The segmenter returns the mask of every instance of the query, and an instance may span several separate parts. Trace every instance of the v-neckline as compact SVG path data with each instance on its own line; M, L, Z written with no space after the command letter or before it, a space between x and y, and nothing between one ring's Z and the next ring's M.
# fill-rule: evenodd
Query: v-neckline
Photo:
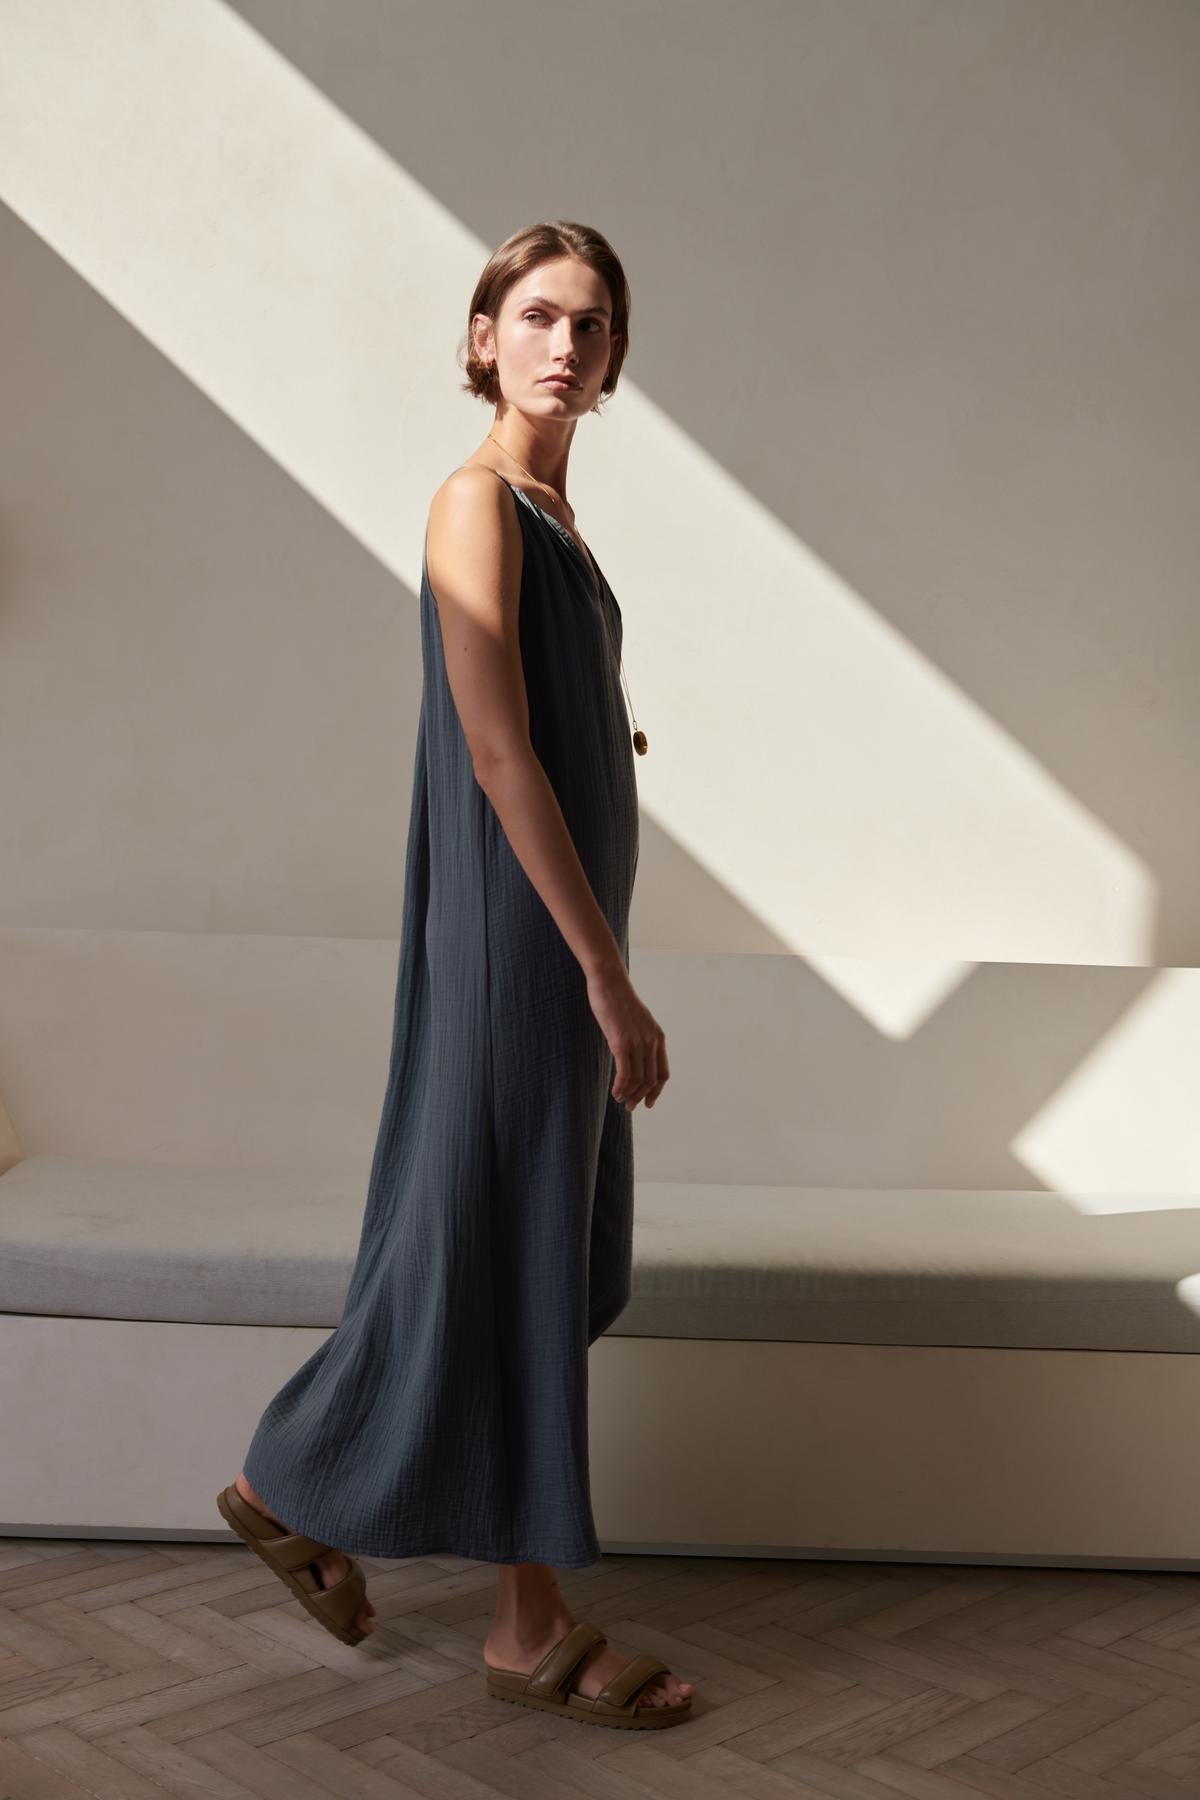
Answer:
M602 604L602 588L603 578L589 548L583 540L578 541L559 519L534 499L530 493L501 477L512 490L522 496L555 530L583 565L590 565L594 578L593 585L597 604ZM579 548L583 541L583 550Z

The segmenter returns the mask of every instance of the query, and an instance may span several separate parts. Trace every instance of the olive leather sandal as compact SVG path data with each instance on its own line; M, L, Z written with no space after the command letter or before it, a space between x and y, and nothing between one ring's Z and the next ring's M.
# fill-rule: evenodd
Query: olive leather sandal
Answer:
M672 1705L639 1707L638 1700L643 1690L656 1675L669 1672L666 1664L647 1653L636 1654L594 1697L586 1697L568 1686L570 1677L592 1648L607 1641L605 1634L590 1622L578 1622L542 1659L530 1673L497 1669L486 1663L488 1694L494 1698L551 1712L583 1722L632 1729L656 1729L683 1723L691 1714L691 1696Z
M246 1502L233 1484L217 1496L217 1505L224 1519L243 1540L292 1591L308 1612L344 1644L356 1645L369 1634L353 1625L365 1597L366 1580L361 1565L351 1556L349 1572L329 1587L323 1588L314 1565L316 1559L329 1553L330 1547L302 1534L287 1531Z

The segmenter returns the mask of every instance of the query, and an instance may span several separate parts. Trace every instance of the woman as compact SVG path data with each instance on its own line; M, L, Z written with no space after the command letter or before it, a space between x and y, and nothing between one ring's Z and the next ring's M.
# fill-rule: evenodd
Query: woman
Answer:
M627 1726L674 1725L689 1714L691 1689L651 1656L624 1656L569 1611L553 1571L598 1560L588 1481L587 1350L629 1302L633 1199L632 1110L654 1105L670 1075L664 1034L628 977L628 918L639 851L635 754L621 688L622 615L564 496L576 422L615 389L628 344L629 288L617 257L600 233L566 220L523 229L494 251L469 308L467 388L496 411L480 448L438 488L430 507L421 595L424 686L414 774L391 1064L356 1263L339 1327L266 1407L237 1482L218 1499L223 1515L333 1632L354 1643L375 1629L357 1553L395 1558L448 1552L499 1564L498 1606L483 1652L491 1694L593 1721Z

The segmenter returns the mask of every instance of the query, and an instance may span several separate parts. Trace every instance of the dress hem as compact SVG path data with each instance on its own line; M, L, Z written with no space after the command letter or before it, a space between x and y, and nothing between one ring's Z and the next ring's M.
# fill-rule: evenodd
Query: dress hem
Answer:
M545 1547L501 1554L478 1546L468 1548L445 1537L399 1548L386 1547L378 1540L359 1537L347 1541L335 1526L331 1532L321 1521L319 1515L304 1516L297 1508L277 1505L275 1499L252 1473L248 1459L243 1465L243 1473L260 1498L287 1523L288 1530L308 1536L345 1554L397 1559L407 1559L430 1555L453 1555L484 1563L513 1564L536 1562L557 1568L580 1570L592 1567L601 1557L599 1550L580 1561L576 1554L558 1555L549 1553Z

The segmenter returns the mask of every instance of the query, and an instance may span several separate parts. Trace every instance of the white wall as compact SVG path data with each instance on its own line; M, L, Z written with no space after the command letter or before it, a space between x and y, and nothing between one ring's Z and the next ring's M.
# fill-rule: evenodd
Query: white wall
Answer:
M721 1175L760 1179L964 1181L1186 1189L1200 1179L1178 1072L1200 1036L1195 984L1169 975L1200 960L1195 493L1200 469L1198 12L1173 0L752 0L748 5L366 5L363 0L199 0L167 10L143 0L7 0L0 26L0 344L4 381L0 638L0 973L41 933L178 933L197 977L217 935L394 940L421 676L415 600L428 495L484 434L492 414L459 394L455 355L474 278L491 245L522 224L557 214L595 222L625 257L634 291L631 353L617 397L576 436L571 498L626 614L625 670L651 754L638 762L644 816L632 954L669 1036L734 1005L754 1103L725 1119ZM47 1141L15 1101L28 1022L59 1006L50 969L78 968L75 936L0 1025L0 1086L26 1150ZM677 1172L698 1140L663 1126L639 1117L644 1171ZM1098 1155L1112 1091L1141 1102L1122 1150Z

